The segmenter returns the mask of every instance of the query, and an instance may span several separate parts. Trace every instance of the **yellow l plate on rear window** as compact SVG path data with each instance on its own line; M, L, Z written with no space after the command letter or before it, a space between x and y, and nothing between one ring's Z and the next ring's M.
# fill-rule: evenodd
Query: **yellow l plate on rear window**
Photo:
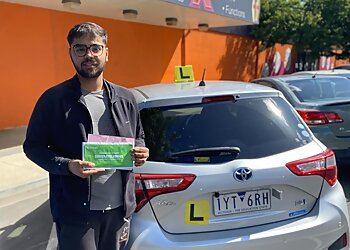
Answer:
M209 201L205 200L190 200L185 203L185 214L184 223L187 224L199 224L197 225L204 224L208 224L209 216Z
M194 80L193 70L192 65L187 65L185 66L175 66L175 81L176 83L187 82L193 82Z

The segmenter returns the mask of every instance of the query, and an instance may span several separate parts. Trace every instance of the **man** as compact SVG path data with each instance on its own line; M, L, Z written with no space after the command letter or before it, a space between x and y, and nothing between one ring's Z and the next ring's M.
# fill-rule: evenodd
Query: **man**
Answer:
M74 66L77 72L74 77L47 90L39 99L35 107L30 120L24 145L24 151L28 158L49 172L50 180L50 198L51 212L56 225L59 246L60 250L78 250L97 249L101 250L118 249L119 240L118 230L122 228L124 221L132 215L136 205L134 191L135 182L133 174L127 171L96 169L86 169L93 167L93 162L82 161L82 143L87 141L88 134L96 134L135 138L135 146L132 151L135 166L142 166L150 154L144 144L144 134L135 100L130 91L125 88L112 84L103 78L103 69L108 60L107 35L106 31L95 23L81 23L71 29L67 38L70 46L69 53Z

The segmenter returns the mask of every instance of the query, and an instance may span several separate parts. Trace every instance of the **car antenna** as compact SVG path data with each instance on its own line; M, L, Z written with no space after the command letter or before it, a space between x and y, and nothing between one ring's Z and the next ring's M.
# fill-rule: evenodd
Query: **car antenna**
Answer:
M316 78L317 72L317 70L314 75L313 74L312 79Z
M204 81L205 74L206 72L206 68L204 68L204 73L203 71L202 79L199 84L199 86L206 86L205 82Z

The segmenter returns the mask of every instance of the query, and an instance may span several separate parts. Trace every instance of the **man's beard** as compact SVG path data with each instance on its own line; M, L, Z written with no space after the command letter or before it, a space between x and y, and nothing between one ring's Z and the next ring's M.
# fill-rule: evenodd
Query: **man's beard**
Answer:
M74 63L74 66L79 75L80 75L85 78L96 78L100 76L103 71L104 67L104 65L100 65L93 70L86 70L81 66L79 69Z

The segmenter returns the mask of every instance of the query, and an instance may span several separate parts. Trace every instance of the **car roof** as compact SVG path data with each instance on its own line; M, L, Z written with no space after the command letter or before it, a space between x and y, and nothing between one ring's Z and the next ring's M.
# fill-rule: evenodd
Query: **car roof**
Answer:
M332 70L325 70L307 71L301 71L293 73L294 75L301 74L308 74L315 75L313 74L320 75L318 74L327 75L349 75L350 77L350 71L345 69L334 69Z
M255 95L278 95L279 91L273 89L268 87L244 82L232 81L205 81L205 86L199 86L199 80L192 83L164 83L139 86L132 89L138 103L165 100L185 99L200 100L204 97L209 96L236 95L254 96Z
M282 75L266 77L260 78L252 81L261 80L265 80L263 79L270 80L278 80L282 82L297 80L305 80L314 78L314 74L289 74L285 75ZM337 75L325 75L319 74L321 75L316 74L316 77L319 78L329 79L330 78L342 78L344 79L345 77Z

